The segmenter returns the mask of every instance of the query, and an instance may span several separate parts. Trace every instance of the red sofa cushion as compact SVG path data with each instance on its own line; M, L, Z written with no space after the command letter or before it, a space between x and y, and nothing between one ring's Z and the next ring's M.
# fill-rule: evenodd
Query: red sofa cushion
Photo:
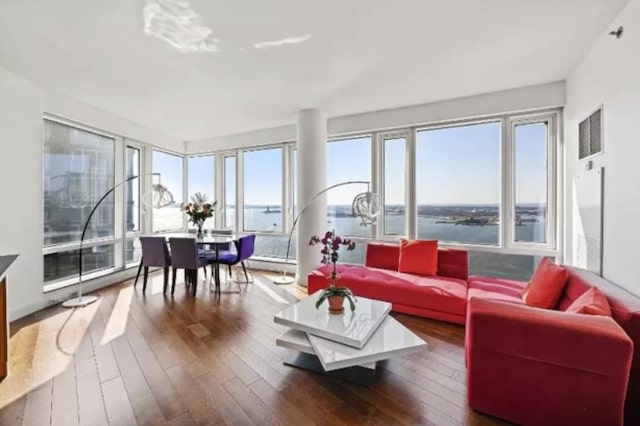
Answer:
M567 308L566 312L578 313L592 315L599 315L611 317L611 309L605 295L596 287L593 287L584 293Z
M400 252L398 244L373 243L367 243L365 265L369 267L397 271L399 267L399 260Z
M446 248L440 248L438 252L438 276L456 278L461 279L466 281L469 277L468 272L469 268L468 263L468 254L467 250Z
M415 307L465 316L466 311L467 285L466 281L460 279L444 277L425 277L394 271L366 267L360 265L338 264L339 285L349 287L355 295ZM310 279L308 290L310 294L328 285L328 278L324 280ZM326 277L330 274L330 269L325 266L316 271Z
M438 258L437 276L456 278L467 281L468 277L468 251L460 249L438 248ZM367 244L365 264L368 267L398 271L400 249L398 244L371 242Z
M437 240L408 240L402 239L400 242L400 254L398 271L406 273L424 276L436 276L438 264L437 260L438 250L438 244Z
M548 258L543 258L540 262L530 282L525 288L522 294L523 299L526 304L530 306L551 309L555 308L562 293L568 277L568 271L562 265L557 265Z
M469 278L468 295L469 300L473 297L485 299L505 301L518 304L524 304L521 295L526 283L522 282L498 278L473 276Z

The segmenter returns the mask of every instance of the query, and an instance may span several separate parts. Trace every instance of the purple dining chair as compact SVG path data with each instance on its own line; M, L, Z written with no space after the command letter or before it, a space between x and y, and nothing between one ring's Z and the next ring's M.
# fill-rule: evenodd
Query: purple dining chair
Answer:
M185 273L185 283L192 286L192 292L195 297L197 287L198 275L198 269L205 266L211 262L207 258L201 257L197 247L196 239L192 238L169 238L169 245L171 249L172 261L173 277L171 294L173 295L175 290L177 271L179 269L184 269Z
M169 278L169 267L171 266L172 260L164 237L156 236L144 236L140 238L142 250L142 257L134 285L135 288L142 269L144 267L143 292L146 292L148 277L149 267L162 267L164 271L164 291L166 294Z
M240 238L236 242L236 253L221 253L218 260L218 263L224 265L233 266L237 264L241 264L245 277L247 283L249 283L249 279L245 263L254 253L256 234L250 234Z

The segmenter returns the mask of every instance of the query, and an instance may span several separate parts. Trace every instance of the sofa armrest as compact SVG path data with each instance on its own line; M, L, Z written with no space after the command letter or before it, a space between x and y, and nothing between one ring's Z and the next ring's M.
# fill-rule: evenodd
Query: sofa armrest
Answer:
M550 363L571 368L609 376L628 376L633 350L632 341L620 326L610 317L569 313L543 309L501 301L471 298L468 305L467 328L467 352L470 357L473 350L486 350Z
M520 424L555 426L576 425L622 425L624 406L633 349L631 340L612 318L547 310L501 301L471 298L468 305L466 334L467 378L467 397L470 408Z

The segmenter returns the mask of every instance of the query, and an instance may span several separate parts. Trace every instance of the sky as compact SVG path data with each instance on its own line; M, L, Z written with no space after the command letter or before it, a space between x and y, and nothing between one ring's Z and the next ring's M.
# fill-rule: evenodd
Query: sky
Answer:
M165 186L172 194L176 202L180 203L183 198L182 176L183 172L183 166L182 157L154 150L152 159L153 163L153 173L160 173L159 177L161 184ZM153 177L155 184L158 177Z
M501 126L499 121L479 124L418 131L416 141L416 180L418 204L497 204L500 198L501 140ZM516 203L534 203L545 202L546 192L547 130L544 122L516 126L515 175ZM278 206L282 204L282 147L244 152L244 188L245 204L271 205ZM327 143L327 186L350 180L371 180L371 137L362 137ZM385 141L385 191L387 204L404 204L405 199L406 145L405 139L390 139ZM216 199L214 184L215 168L214 155L189 158L189 195L199 192L206 193L211 201ZM180 179L182 168L178 157L154 151L154 171L162 173L162 181L177 197L181 192ZM355 195L366 190L365 185L349 185L331 190L327 195L328 204L350 204ZM230 179L235 175L234 158L227 158L226 174ZM229 180L227 191L235 191L235 182Z

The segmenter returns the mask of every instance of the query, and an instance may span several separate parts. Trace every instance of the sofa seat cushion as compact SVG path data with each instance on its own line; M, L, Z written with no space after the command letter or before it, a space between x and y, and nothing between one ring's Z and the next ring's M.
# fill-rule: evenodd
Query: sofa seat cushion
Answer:
M458 278L438 277L425 277L389 270L365 267L360 265L338 264L338 270L339 280L338 285L348 287L358 296L387 301L393 304L399 304L464 316L466 312L467 288L467 282ZM324 267L318 270L326 276L330 275L330 268Z
M469 279L468 300L474 297L484 299L496 300L510 302L518 304L524 304L521 294L527 283L517 281L498 278L477 276L472 276Z

